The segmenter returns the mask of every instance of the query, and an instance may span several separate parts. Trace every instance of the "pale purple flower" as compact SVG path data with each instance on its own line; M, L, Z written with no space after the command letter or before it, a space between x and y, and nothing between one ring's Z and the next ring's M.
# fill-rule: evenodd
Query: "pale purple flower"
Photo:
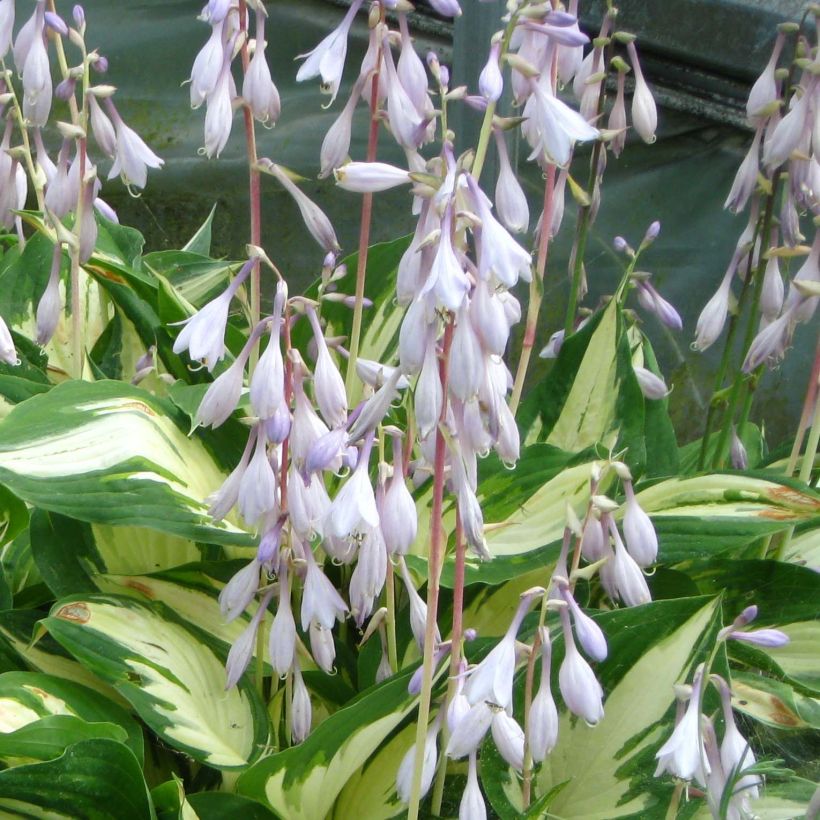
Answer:
M785 41L784 33L778 33L776 38L771 56L763 71L756 80L751 89L746 106L747 118L751 124L760 126L771 114L771 108L778 98L776 74L777 63Z
M558 584L563 599L567 604L574 623L577 639L588 656L594 660L600 662L606 659L608 652L607 642L603 632L596 622L582 611L573 596L568 584L563 580Z
M310 732L312 720L312 707L309 692L304 682L299 666L294 664L293 693L291 710L292 736L293 742L297 744L302 742L306 739Z
M305 552L307 568L304 583L301 610L301 620L302 628L306 633L313 622L317 623L329 631L337 619L342 623L349 608L317 563L310 545L305 545Z
M424 797L430 789L435 775L438 752L436 743L439 727L436 719L428 729L425 739L421 783L420 797ZM396 780L396 788L400 801L405 804L409 802L414 772L415 762L416 744L413 743L403 757L398 769Z
M357 563L352 574L349 589L351 612L357 625L361 627L364 621L371 613L375 602L380 594L385 582L387 569L387 552L377 526L364 529Z
M299 209L306 228L317 243L322 247L325 252L338 252L340 248L334 229L328 217L291 179L285 171L279 166L267 159L263 159L259 163L266 171L275 177L295 201Z
M524 732L516 721L502 709L495 709L491 727L491 732L497 748L501 756L510 766L519 771L523 770L524 760Z
M738 213L744 209L757 184L760 160L760 148L763 131L762 127L758 127L751 145L735 176L732 187L723 207L734 213Z
M255 119L265 124L275 124L279 117L281 110L281 102L278 90L273 82L265 54L265 18L267 13L261 3L256 12L256 48L244 78L242 96L248 104Z
M120 175L126 185L133 185L139 188L144 188L147 181L147 167L159 168L164 164L163 160L151 151L135 131L125 124L109 97L105 101L110 117L114 124L116 137L116 149L114 162L108 176L108 180Z
M242 455L238 464L223 483L219 489L208 497L209 509L209 515L216 521L222 520L236 503L238 499L240 483L249 462L256 441L256 434L253 430L248 438Z
M233 115L233 86L230 68L230 63L232 52L232 43L228 43L223 54L221 67L214 88L206 97L206 113L204 127L204 147L199 151L205 154L208 158L219 157L229 138L232 129Z
M462 795L459 807L459 820L487 820L486 809L478 782L477 771L476 754L474 750L469 754L467 784Z
M618 71L616 96L607 123L608 130L615 133L610 142L610 147L615 157L619 157L625 145L627 125L625 94L625 71Z
M478 84L481 95L490 102L495 102L501 97L503 90L503 78L499 64L499 60L501 45L501 40L494 39L490 49L488 59L479 76Z
M91 129L98 146L103 153L110 158L114 158L117 148L117 140L115 128L110 119L103 111L94 93L90 92L87 96Z
M238 499L237 503L239 511L247 524L253 525L266 513L272 511L277 506L277 482L275 473L269 459L267 448L267 440L262 425L257 425L257 439L254 453L240 481Z
M336 169L334 173L337 185L346 190L359 193L384 191L402 184L411 183L409 171L381 162L349 162Z
M397 368L390 375L387 380L365 403L355 422L351 426L349 432L349 441L356 441L372 432L385 416L398 393L397 385L402 378L401 371Z
M253 373L250 384L250 400L255 413L262 419L268 419L272 417L277 409L283 406L285 401L284 382L284 364L280 347L281 305L278 310L275 308L270 330L270 336L267 347L259 359Z
M402 321L399 333L399 358L402 371L406 373L414 373L419 371L423 365L428 345L428 300L422 299L415 299L410 305Z
M46 287L38 303L36 314L36 321L37 335L36 340L39 345L46 345L52 338L59 322L61 309L60 282L60 271L62 260L62 246L59 242L54 247L50 272Z
M590 510L583 528L581 542L581 553L588 562L594 562L599 560L607 554L608 541L608 537L603 520L599 518Z
M820 297L806 297L794 284L798 282L810 282L820 286L820 231L816 231L809 255L794 276L794 281L790 286L785 302L785 310L794 310L794 320L800 322L809 322L815 311Z
M730 453L730 458L733 468L739 470L744 470L748 469L748 455L745 447L742 441L738 435L735 427L733 425Z
M782 358L789 343L794 326L796 322L794 308L790 309L785 309L781 316L760 330L753 340L742 366L744 372L749 373L766 362L775 363Z
M391 380L396 370L395 367L383 364L379 362L364 358L358 357L356 360L356 372L362 382L376 389L380 388L390 380ZM410 386L409 380L400 374L395 384L397 389L405 389Z
M52 98L52 85L51 72L46 47L44 30L45 22L45 2L38 2L33 16L36 22L22 68L23 100L23 114L32 125L41 127L46 125L51 108Z
M406 485L404 476L402 446L400 438L393 438L393 475L382 498L379 511L382 534L388 551L392 555L406 555L417 536L418 518L415 502Z
M499 173L495 191L495 202L499 218L506 228L515 233L525 233L528 227L530 215L526 196L511 165L503 132L495 129L494 133L499 159Z
M306 60L299 69L296 76L297 82L301 82L317 76L321 76L322 91L331 94L330 105L334 101L339 88L343 71L347 49L347 42L348 34L355 16L362 4L363 0L353 0L341 23L312 50L306 54L298 56Z
M292 462L288 477L288 501L290 521L295 532L303 538L309 540L316 534L323 534L323 523L330 507L331 502L322 478L318 475L311 475L307 485Z
M552 650L548 628L544 626L539 628L541 647L541 668L540 683L538 691L532 702L529 714L529 727L528 734L529 746L532 757L535 762L542 762L557 744L559 726L557 708L551 690L550 673Z
M652 400L658 400L666 397L670 392L662 378L641 366L633 365L633 370L642 393L645 398Z
M510 333L510 325L507 319L504 302L487 281L479 279L476 283L470 304L469 317L473 325L473 329L477 335L484 350L491 355L503 356Z
M203 307L195 314L182 322L183 326L173 345L173 351L178 354L187 349L192 359L204 361L210 372L224 358L225 352L224 338L230 304L238 288L247 277L253 265L253 261L246 263L225 291Z
M332 428L342 427L347 422L347 400L344 381L336 365L331 356L314 309L310 306L307 311L307 315L310 322L317 347L317 357L314 376L314 390L317 406L327 424Z
M78 234L78 257L81 265L89 260L95 248L98 234L98 228L94 211L94 200L99 184L96 174L96 166L86 165L86 177L83 182L80 194L82 201L81 216Z
M372 487L368 473L368 464L373 442L373 436L369 434L362 449L357 467L339 491L332 503L326 519L326 525L329 532L338 538L345 538L368 527L375 528L379 526L379 516Z
M76 208L80 189L80 165L79 156L75 154L74 161L69 164L68 160L72 142L66 138L61 145L55 172L47 184L44 202L47 208L57 217L61 219Z
M623 527L625 543L629 553L635 560L639 567L647 567L656 561L658 550L658 541L656 532L650 518L638 503L631 481L624 481L626 503L624 508Z
M15 4L14 0L0 0L0 59L4 59L11 46L15 15Z
M409 603L411 631L417 644L423 653L424 649L427 617L427 604L421 597L416 589L410 576L405 562L401 556L398 560ZM436 624L434 639L436 646L441 642L441 635Z
M696 328L696 338L692 345L693 349L702 352L709 348L719 337L724 327L728 311L731 286L731 281L737 266L737 253L735 257L727 270L717 290L704 307L699 316Z
M194 421L194 427L200 426L216 428L225 422L233 412L237 406L241 396L243 382L245 358L238 358L222 373L209 386L197 410Z
M386 103L386 115L390 130L396 140L402 147L411 149L419 146L424 139L425 124L411 99L400 82L394 63L388 37L385 33L383 44L383 60L384 78L387 96Z
M812 98L815 94L817 81L816 77L811 77L807 82L789 111L777 124L771 134L767 134L763 151L763 164L768 168L774 168L784 163L798 146L806 130L808 118L812 113Z
M192 69L190 80L190 104L193 109L199 108L215 90L222 68L226 46L223 42L224 25L223 20L211 22L211 33L205 44L196 56Z
M435 337L429 333L423 364L416 387L414 399L415 414L420 438L424 439L436 429L440 418L444 399L439 371L437 348Z
M471 670L465 686L465 695L472 706L485 701L489 701L503 709L510 709L512 702L512 687L515 668L515 645L517 632L534 599L545 592L542 588L535 588L522 594L518 608L504 636L479 664Z
M484 355L477 335L470 320L470 301L465 299L465 304L458 314L450 352L450 365L448 386L454 395L466 402L477 395L481 387L483 377Z
M42 37L43 32L45 1L37 0L37 8L19 30L13 45L13 58L18 74L22 74L27 55L36 36ZM6 12L8 21L13 24L14 13L13 8L10 15ZM7 36L12 34L10 28Z
M318 667L330 675L333 671L335 658L335 644L331 630L325 628L313 621L310 626L309 635L311 647L311 653Z
M485 700L478 700L453 728L446 749L446 756L457 759L473 754L492 725L494 714L493 707Z
M294 663L296 647L296 626L291 607L288 574L287 569L283 568L279 576L279 599L277 612L272 624L269 639L269 654L271 665L276 674L283 678L290 671Z
M322 143L320 154L320 178L325 178L342 166L349 153L353 119L357 103L368 78L366 75L361 75L357 81L345 106L327 132ZM340 187L351 190L346 186L340 183Z
M563 698L569 710L583 719L591 726L597 723L604 717L603 701L603 691L590 666L577 650L572 633L568 613L563 608L560 613L565 644L565 656L559 671L559 687Z
M724 734L720 747L720 759L724 774L728 778L739 774L755 765L756 758L748 742L742 735L738 729L734 718L731 701L731 691L726 681L721 676L713 675L712 680L717 681L724 718ZM762 784L761 777L752 775L745 775L736 779L733 788L733 793L741 793L744 797L757 798L759 793L758 787Z
M759 629L745 631L735 630L731 631L727 637L731 639L766 648L778 648L788 644L790 640L788 636L780 630L772 629Z
M398 17L401 36L401 47L400 54L396 67L399 81L421 117L425 118L430 116L432 107L429 96L427 74L423 62L415 50L413 46L405 13L399 13ZM427 137L432 138L433 134L429 133Z
M635 83L631 110L633 126L643 141L647 143L654 143L656 138L657 120L657 108L651 92L645 80L634 43L634 42L627 43L627 49L634 74Z
M674 330L681 330L683 325L681 317L675 307L660 295L650 282L639 281L637 287L638 301L645 310L652 313L666 326Z
M614 554L601 569L601 579L608 594L614 598L618 598L627 606L636 606L651 601L651 596L645 578L638 564L626 549L621 538L614 521L611 516L607 516L610 533L615 543Z
M231 689L236 685L244 673L254 654L257 633L261 622L267 612L267 608L273 593L271 589L260 602L258 607L247 626L231 646L226 664L226 677L225 690ZM258 664L262 659L257 659Z
M20 364L20 360L17 354L11 333L5 320L0 315L0 362L10 365L15 366Z
M261 565L257 558L253 558L247 565L237 572L223 588L218 597L220 609L227 622L231 622L245 611L258 589Z
M702 785L711 769L706 758L701 731L700 698L704 667L701 663L695 671L689 703L683 716L676 726L671 736L655 755L659 760L655 776L667 771L684 780L697 779Z

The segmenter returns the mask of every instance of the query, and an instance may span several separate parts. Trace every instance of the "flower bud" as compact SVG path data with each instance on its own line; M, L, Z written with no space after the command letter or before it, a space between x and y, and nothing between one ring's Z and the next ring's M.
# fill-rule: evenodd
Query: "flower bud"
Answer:
M641 366L633 365L633 370L637 379L641 391L645 397L651 400L658 400L666 397L670 392L662 378Z
M569 624L569 617L565 609L560 611L565 641L565 657L559 670L559 685L562 696L569 710L583 719L589 724L594 725L604 716L602 701L603 691L589 664L585 661L576 648Z
M658 541L656 532L650 518L637 502L631 481L624 481L626 500L623 522L623 529L626 546L629 553L640 567L647 567L656 561L658 549Z
M425 737L421 783L419 798L423 798L429 790L435 775L438 751L436 740L438 732L438 720L434 722L428 730ZM414 773L416 746L414 742L410 747L402 759L398 769L396 781L396 789L400 800L404 803L409 803Z
M218 597L219 606L226 622L230 622L243 613L258 590L261 564L255 557L251 562L235 574L223 588Z
M297 664L294 670L292 709L291 713L292 721L292 734L293 742L298 744L305 740L310 732L312 720L312 707L309 693Z

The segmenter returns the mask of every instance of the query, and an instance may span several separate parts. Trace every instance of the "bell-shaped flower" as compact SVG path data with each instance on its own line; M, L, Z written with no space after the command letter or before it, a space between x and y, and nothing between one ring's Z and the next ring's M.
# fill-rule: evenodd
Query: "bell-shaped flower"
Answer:
M466 402L477 395L481 387L483 379L484 355L477 335L471 321L470 301L466 299L464 305L458 313L450 351L450 364L448 386L454 395Z
M356 420L349 428L349 441L356 441L365 436L372 433L387 413L393 401L398 394L397 385L402 378L401 371L397 368L390 375L387 380L364 404Z
M479 277L488 280L493 274L507 287L512 287L517 283L519 276L526 281L530 281L532 260L530 254L516 242L508 232L492 214L489 206L473 177L467 174L468 185L471 191L473 204L481 221L481 228L479 246Z
M775 320L759 331L752 341L742 366L743 372L750 373L761 365L768 362L773 363L779 361L783 356L790 340L795 323L795 308L787 309Z
M425 738L421 782L419 797L423 798L430 789L435 775L438 752L437 745L437 737L439 729L438 720L435 720L428 729ZM396 790L402 803L409 803L411 794L415 764L416 746L414 742L405 754L399 766L396 778Z
M62 262L62 245L58 242L54 247L50 272L45 289L38 303L36 314L37 344L44 346L50 341L54 334L60 319L61 306L60 283L60 270Z
M459 806L459 820L486 820L487 816L486 809L478 781L476 755L474 750L469 756L467 782Z
M401 365L401 370L406 373L416 373L423 367L427 350L430 333L428 329L427 305L425 299L416 299L410 305L403 319L399 332L399 358Z
M194 421L194 427L200 426L216 428L224 423L230 416L236 408L241 396L243 381L245 360L240 358L235 361L221 374L209 386L197 410Z
M387 190L402 184L409 184L411 180L409 172L395 166L380 162L349 162L335 169L334 173L337 185L345 190L360 193L373 193Z
M808 297L795 284L800 283L811 283L820 287L820 230L815 234L809 254L795 275L784 304L785 310L794 310L794 321L808 323L813 316L820 298L816 296Z
M753 798L758 797L759 787L762 783L761 777L752 775L738 776L745 770L755 765L756 758L748 742L739 731L734 718L731 701L731 691L726 681L718 676L713 676L712 679L718 682L724 719L724 733L720 748L720 758L724 774L728 778L736 776L733 787L733 793L742 793L744 797Z
M418 527L418 516L415 502L405 483L401 440L395 437L393 447L393 475L381 499L379 510L381 530L387 550L392 555L406 555L415 540Z
M114 106L109 97L105 101L110 118L114 124L116 137L116 150L113 164L108 176L108 180L120 175L126 185L132 185L138 188L144 188L147 181L147 168L161 168L165 162L151 150L133 129L126 125Z
M309 636L311 647L311 654L315 661L318 667L328 674L332 673L334 668L335 654L335 646L332 631L323 627L315 621L310 624Z
M284 364L280 346L281 318L276 314L272 324L268 345L258 361L251 378L249 395L253 409L260 419L269 419L285 403L284 376Z
M83 181L80 193L81 201L78 213L80 217L78 235L79 244L78 257L81 264L85 264L90 258L95 248L98 235L98 228L94 208L94 202L97 189L100 184L97 178L95 166L87 164L85 177Z
M474 754L493 722L494 712L492 707L486 700L480 700L474 704L458 723L452 729L446 749L447 757L458 759Z
M245 611L258 590L261 565L257 558L254 558L244 567L235 574L223 588L218 597L220 609L227 622L231 622Z
M727 638L766 648L779 648L789 643L790 639L784 632L774 629L758 629L745 631L739 630L733 630L727 634Z
M709 348L719 337L724 327L729 307L731 281L737 266L736 262L729 266L719 287L700 313L696 328L696 338L692 345L693 349L702 352Z
M411 630L417 644L423 653L424 650L427 616L427 604L421 597L415 587L407 569L405 561L400 556L399 561L402 577L408 597L409 605ZM434 638L436 646L441 642L441 637L438 627L436 625Z
M47 184L44 202L47 208L57 217L61 219L77 207L80 189L80 164L79 155L75 155L74 161L69 164L68 159L72 141L65 139L62 144L59 154L55 172Z
M784 33L778 33L774 44L772 53L763 71L758 77L752 87L746 105L747 118L751 124L758 125L768 119L769 114L766 113L778 99L778 86L776 78L776 68L785 40Z
M683 326L682 318L677 310L672 304L662 297L650 282L638 282L637 289L638 301L645 310L652 313L666 326L674 330L681 330Z
M501 45L501 41L499 38L492 43L487 61L482 70L479 76L478 84L481 95L490 102L496 102L501 96L503 92L503 78L499 64L499 60Z
M582 611L573 596L568 584L559 582L560 591L563 599L567 604L574 623L577 639L588 656L594 660L600 662L606 659L608 652L607 642L603 632L596 622Z
M192 109L197 109L214 92L224 60L225 45L223 41L224 24L223 20L211 22L211 34L203 47L198 53L193 64L190 80L190 104Z
M783 306L784 295L785 291L783 279L780 270L778 257L772 254L766 264L760 298L760 306L764 317L770 321L774 321L780 313Z
M330 93L331 97L329 104L333 103L338 92L346 58L348 34L355 16L362 4L363 0L353 0L341 23L312 50L306 54L298 56L306 59L295 76L298 83L321 75L321 83L323 92Z
M19 365L20 363L11 333L4 319L0 315L0 362L13 366Z
M763 153L763 164L770 169L776 168L786 162L792 153L797 149L806 130L808 118L813 112L813 99L817 82L817 77L811 77L801 89L801 93L793 103L790 110L777 124L773 131L765 137Z
M557 744L559 726L557 708L551 691L550 676L551 654L551 645L548 629L544 627L539 627L539 633L541 637L541 672L539 689L532 702L529 713L528 739L530 752L534 762L542 762Z
M647 567L656 561L658 550L658 541L656 532L650 518L638 503L631 481L624 481L626 502L624 510L623 528L626 547L629 553L635 560L639 567Z
M266 437L262 425L257 425L257 440L254 453L240 482L238 498L238 508L243 518L249 525L253 525L266 513L274 509L277 504L277 480L268 455Z
M654 143L656 138L657 120L657 108L653 97L644 77L633 41L626 45L633 70L635 83L631 110L633 126L643 141L647 143Z
M565 656L559 671L559 687L563 698L569 710L583 719L590 725L598 723L604 716L603 703L603 691L592 669L579 652L575 644L566 609L560 611L565 644Z
M294 200L298 207L304 223L309 233L325 252L337 253L340 248L334 229L327 215L295 184L287 173L279 166L269 160L262 160L259 165L277 179Z
M451 232L452 228L452 209L448 208L442 221L441 232L437 248L427 281L421 291L421 295L433 291L441 304L450 311L457 311L463 302L469 287L469 281L454 250Z
M703 680L703 663L696 668L692 684L692 690L686 710L669 739L661 747L656 754L659 761L655 776L667 771L683 780L691 780L695 777L702 785L711 768L706 758L701 731L700 693Z
M433 334L428 333L424 362L416 387L414 399L415 414L420 438L425 438L435 430L440 418L444 399L439 371L439 367L436 340Z
M291 605L288 576L287 570L283 569L280 573L279 580L279 600L276 615L271 626L269 638L269 654L271 665L278 676L283 677L292 669L295 660L296 642L296 627Z
M351 139L353 118L357 104L367 79L367 75L361 75L357 81L346 104L325 135L320 151L320 178L325 178L343 165L349 154ZM347 187L340 183L340 187Z
M496 404L498 423L498 433L494 447L495 451L503 463L510 468L514 467L520 457L520 433L514 416L502 396Z
M465 688L465 695L472 706L487 700L504 709L510 709L512 702L512 687L515 668L515 645L517 632L534 599L545 591L540 587L523 593L517 610L504 636L479 664L471 670Z
M332 428L342 427L347 422L347 400L344 381L336 365L331 356L314 309L308 308L307 314L313 330L314 339L317 347L317 357L314 378L315 397L319 410L327 424Z
M400 54L396 67L398 77L401 84L420 116L425 117L431 113L432 106L429 98L427 74L423 62L413 47L405 12L398 14L401 37L401 47Z
M267 13L261 3L256 10L256 48L245 75L243 83L242 95L249 107L255 119L265 124L274 125L279 117L281 110L281 102L278 90L273 82L265 54L265 18Z
M626 115L625 84L626 70L619 70L617 77L617 85L615 101L612 106L607 124L607 129L614 134L609 144L611 151L615 157L619 157L622 152L626 142L627 119Z
M356 372L362 382L376 389L380 388L388 381L392 378L397 368L372 360L359 357L356 360ZM406 377L400 375L396 383L397 389L405 389L411 385Z
M763 132L762 127L758 127L751 145L735 176L732 187L723 207L734 213L738 213L745 209L747 203L757 184L760 162L760 148Z
M102 109L94 93L92 92L87 95L90 125L95 141L102 152L111 159L115 157L117 146L116 132L112 122Z
M230 136L233 120L233 106L232 102L234 88L231 74L230 65L232 53L232 43L227 43L222 58L222 64L213 91L206 97L206 113L204 127L204 147L199 151L205 154L208 158L219 157Z
M397 142L403 147L409 149L416 149L424 140L424 123L412 100L400 82L394 63L388 37L385 35L382 53L383 59L384 80L386 85L387 98L386 103L386 115L390 130Z
M294 664L293 693L291 709L291 726L293 743L298 744L304 741L310 733L312 721L312 706L309 692L304 682L299 666Z
M365 440L356 468L337 494L331 505L326 521L327 531L338 538L346 538L368 527L375 528L379 526L379 517L373 489L368 472L368 464L374 438L370 434Z
M316 534L323 535L324 523L331 503L321 475L310 475L307 485L292 462L288 477L288 503L290 520L294 530L300 537L306 540L311 540Z
M332 629L336 619L342 622L349 608L317 563L310 546L306 544L305 553L307 568L304 583L301 610L301 619L302 629L307 632L311 624L315 622L328 630Z
M267 608L272 596L272 591L268 591L260 603L256 611L247 626L231 646L226 664L226 677L225 690L231 689L237 684L254 654L257 633L261 622L267 612ZM262 659L257 659L258 664Z
M495 709L491 726L492 736L500 755L510 766L519 771L523 770L524 760L524 732L516 721L502 709Z
M289 441L291 458L299 471L303 472L308 454L311 448L316 441L328 432L328 428L319 417L305 393L303 385L303 366L300 362L294 369L293 387L295 404Z
M211 494L206 500L209 505L208 513L214 521L220 521L226 516L236 503L238 499L241 481L250 459L256 440L256 434L253 430L248 438L242 455L239 462L218 490Z
M22 69L23 99L23 115L31 125L42 127L46 125L51 108L53 88L44 32L45 22L45 2L37 2L34 14L35 26Z
M635 560L626 549L621 538L614 521L611 516L607 516L609 528L615 545L614 554L601 569L601 578L605 588L610 596L619 599L627 606L636 606L649 602L651 597L643 572Z
M44 20L45 0L37 0L37 6L43 9L37 8L19 30L13 45L13 58L18 74L22 74L26 58L36 36L42 37L43 33ZM14 14L13 7L10 14L7 9L5 17L13 26ZM12 33L11 27L5 35L10 37ZM38 18L38 11L41 16Z
M11 46L15 15L15 4L14 0L0 0L0 59L4 59Z
M358 627L360 627L373 610L373 605L380 594L385 582L387 569L387 552L377 526L364 530L359 550L359 557L351 578L349 589L351 612Z
M526 233L528 228L530 215L526 196L514 171L511 164L503 132L494 130L495 140L498 151L499 167L498 178L495 190L495 204L499 218L505 227L514 233Z

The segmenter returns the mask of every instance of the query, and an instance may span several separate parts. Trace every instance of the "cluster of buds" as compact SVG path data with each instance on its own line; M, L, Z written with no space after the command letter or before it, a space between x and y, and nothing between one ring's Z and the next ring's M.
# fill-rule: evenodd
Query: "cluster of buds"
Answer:
M190 79L190 106L195 109L205 103L204 146L199 150L208 157L219 156L227 143L232 129L234 109L239 102L247 106L255 120L271 128L280 117L281 105L279 93L272 79L266 56L265 25L267 14L263 2L249 2L255 13L255 39L248 41L246 12L237 0L209 0L199 18L211 26L211 34L195 58ZM232 64L238 54L242 54L244 76L240 99L232 73Z
M73 6L71 27L42 0L36 2L34 12L13 37L15 8L13 0L3 0L0 10L0 58L5 58L10 49L21 84L22 95L16 93L13 72L7 69L0 81L0 111L6 118L0 150L0 222L7 228L16 227L21 245L25 240L20 219L14 212L25 207L30 182L55 241L51 272L37 309L37 342L45 345L55 333L61 310L60 276L64 248L69 252L73 272L91 256L98 236L95 210L109 220L117 221L115 211L98 196L101 186L96 165L90 154L88 135L92 135L101 153L112 162L108 178L121 177L127 186L145 187L148 167L158 168L164 163L122 119L113 102L114 86L91 84L91 72L104 73L108 67L106 58L86 45L86 18L82 5ZM55 163L49 155L43 139L55 96L68 103L72 121L56 123L62 141ZM49 55L50 47L56 53L62 79L54 89ZM80 53L78 65L68 65L65 45L69 44ZM16 126L21 145L11 145ZM64 223L71 218L71 230Z
M715 817L739 818L751 816L749 802L758 796L762 779L755 769L756 759L750 746L739 730L734 718L730 685L719 675L708 675L706 664L699 664L695 670L691 685L676 686L677 708L674 732L657 752L658 763L655 777L668 773L683 781L694 781L705 790L710 810ZM785 645L789 639L784 633L774 629L749 630L745 628L757 615L757 607L753 605L744 610L732 624L721 631L717 640L739 640L763 647L774 648ZM717 690L721 701L723 721L723 736L719 743L714 719L703 712L704 691L710 682Z
M754 272L762 279L759 286L759 328L742 365L746 373L756 370L760 365L779 362L789 345L797 323L809 323L815 312L820 294L820 238L815 227L820 214L820 90L817 46L811 46L794 23L781 24L769 62L751 90L746 107L747 120L755 132L752 143L740 166L724 206L736 214L749 207L749 217L721 283L699 316L693 348L707 350L720 336L732 303L732 283L736 276L743 282ZM796 60L789 66L779 66L787 37L797 35ZM785 284L780 261L809 253L805 260ZM815 230L811 246L806 248L801 230L801 214L813 217Z

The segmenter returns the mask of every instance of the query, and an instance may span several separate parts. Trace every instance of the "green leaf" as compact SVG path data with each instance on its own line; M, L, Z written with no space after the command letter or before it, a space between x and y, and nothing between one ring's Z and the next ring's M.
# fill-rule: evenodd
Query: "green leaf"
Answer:
M63 754L68 746L81 741L97 738L105 738L122 743L127 737L126 733L121 727L111 723L89 723L81 719L70 715L59 714L44 717L36 720L8 733L0 733L0 757L8 763L14 759L50 760Z
M158 820L197 820L198 816L186 798L183 783L175 774L173 779L159 785L151 790L151 801L157 813Z
M264 708L254 690L243 679L238 686L225 692L224 652L219 654L206 637L175 617L171 610L159 603L147 605L129 597L100 594L59 600L43 623L52 635L85 666L111 685L130 702L139 715L166 743L215 768L242 768L259 756L268 739L268 723Z
M106 723L118 726L122 730L124 742L131 748L140 764L143 759L144 749L142 729L125 709L91 689L78 683L53 676L34 672L8 672L0 676L0 708L5 726L14 725L20 726L37 719L52 715L74 717L90 724Z
M734 671L731 682L734 708L767 725L779 729L820 729L820 700L798 693L791 685L762 675L739 671Z
M206 256L210 255L212 234L212 226L217 204L215 202L207 218L183 248L184 251L200 254Z
M177 424L178 410L141 389L115 382L74 382L65 383L16 407L0 424L0 480L29 504L82 520L99 523L150 527L171 534L208 542L250 545L253 538L230 523L213 523L207 512L206 496L218 489L225 477L199 441L187 437Z
M90 818L101 820L115 810L118 820L148 820L155 817L139 764L131 751L121 743L108 739L94 739L79 742L71 746L56 760L11 768L0 772L0 805L9 817Z
M235 820L240 817L244 820L273 820L276 816L262 804L241 795L224 792L199 792L188 796L189 803L202 820Z
M144 264L159 277L164 277L180 297L189 303L199 307L214 298L227 286L230 272L236 269L236 263L223 260L216 260L196 252L168 250L149 254L144 257Z
M360 768L368 762L376 750L416 706L418 698L408 695L407 688L410 673L403 673L363 693L353 702L328 718L300 745L275 754L258 762L240 777L236 788L240 793L269 804L277 815L288 820L306 817L324 818L329 814L342 790ZM382 816L375 799L383 794L374 796L375 816Z

